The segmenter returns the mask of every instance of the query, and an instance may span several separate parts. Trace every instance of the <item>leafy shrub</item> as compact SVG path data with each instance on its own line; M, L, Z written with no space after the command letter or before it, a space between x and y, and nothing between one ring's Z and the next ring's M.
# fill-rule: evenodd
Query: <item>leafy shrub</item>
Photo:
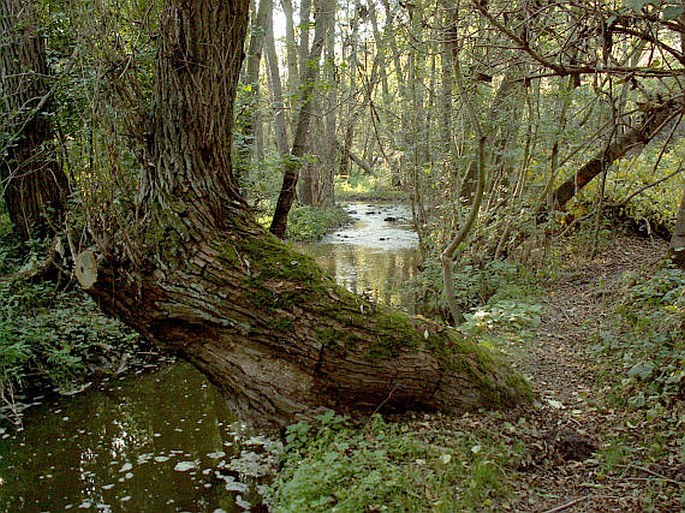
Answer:
M56 290L52 284L22 281L0 282L0 389L15 388L28 379L43 379L65 391L80 382L95 368L116 370L122 354L133 349L139 341L139 337L120 323L102 315L89 297L77 292L65 292Z
M312 242L320 240L324 235L349 222L349 216L345 210L340 207L336 207L328 209L321 209L309 206L299 204L294 206L289 215L286 237L294 241Z
M476 309L473 313L465 314L465 322L459 327L462 332L474 335L481 335L496 329L499 333L518 334L530 328L538 325L544 308L539 304L522 300L507 299L503 300L489 301L487 305Z
M65 291L57 289L54 283L31 280L5 278L0 281L0 396L9 401L14 392L23 385L45 383L65 391L79 384L95 370L113 371L117 369L124 354L137 350L141 343L139 337L119 322L104 316L98 309L93 300L78 290ZM6 236L0 236L0 269L5 277L18 270L30 270L39 260L38 256L45 250L42 241L31 241L22 245Z
M287 442L283 456L283 468L272 487L272 505L275 512L327 512L356 513L362 511L386 511L390 512L427 511L445 512L470 511L486 508L509 492L503 469L512 454L502 447L475 433L451 433L449 440L440 440L440 446L427 442L411 432L409 426L386 423L380 416L375 415L365 427L355 429L343 418L330 412L319 417L320 426L316 427L302 423L291 426L287 432Z
M641 279L631 276L621 295L622 299L617 305L612 330L600 334L592 350L613 356L623 367L622 389L631 404L640 407L657 403L668 404L675 398L685 398L685 339L682 334L685 327L685 272L674 268L663 268L649 278Z
M535 287L533 283L531 274L520 264L497 260L487 262L481 265L470 263L454 269L454 286L457 303L464 312L476 311L485 305L505 301L521 302L525 298L535 294ZM443 294L443 279L440 264L434 259L427 259L420 273L413 279L410 286L417 298L418 310L427 315L434 315L441 310L444 303ZM503 303L495 309L501 311L507 303Z

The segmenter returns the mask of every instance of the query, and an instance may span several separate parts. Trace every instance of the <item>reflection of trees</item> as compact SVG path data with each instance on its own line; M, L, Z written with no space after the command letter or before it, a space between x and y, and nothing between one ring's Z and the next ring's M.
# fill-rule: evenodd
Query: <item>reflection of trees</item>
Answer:
M305 248L306 252L315 257L320 266L335 277L339 284L358 294L369 294L378 302L407 308L413 311L413 305L409 296L401 289L415 273L418 255L415 249L404 249L381 250L358 246L339 244L327 244L325 245L311 245Z
M182 455L173 455L172 450L184 453L182 459L198 459L207 461L206 454L223 450L224 435L234 419L224 398L189 364L180 363L163 371L123 381L107 391L94 391L64 401L58 406L34 411L27 428L22 434L22 445L17 444L4 454L1 468L8 466L17 477L6 484L4 490L13 495L6 504L4 497L0 498L0 511L3 506L11 507L8 511L48 509L61 510L68 504L90 504L102 511L108 511L107 502L115 509L121 507L120 498L127 495L132 499L125 503L128 511L169 511L169 498L191 511L211 510L207 503L217 504L228 492L218 487L209 491L203 488L204 478L199 475L195 478L173 471L174 465ZM126 479L121 469L127 463L131 464L132 478ZM153 458L158 455L172 456L168 462L156 463ZM44 479L45 474L51 474L52 478ZM41 486L30 486L39 482Z

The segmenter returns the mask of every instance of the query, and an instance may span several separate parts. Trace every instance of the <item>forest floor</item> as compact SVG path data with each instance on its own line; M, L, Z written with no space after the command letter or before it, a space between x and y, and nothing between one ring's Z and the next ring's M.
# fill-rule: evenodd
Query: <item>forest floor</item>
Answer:
M600 331L609 328L613 303L621 292L621 282L627 272L647 275L654 270L666 251L664 242L629 236L614 239L594 257L565 254L561 272L546 284L543 293L544 313L540 323L521 346L513 349L518 369L529 377L537 400L535 407L508 412L433 418L426 430L486 432L499 443L524 447L522 462L504 472L514 492L510 498L495 503L492 511L559 512L670 512L685 511L685 404L681 401L667 413L651 417L642 409L637 409L616 398L615 386L625 375L625 369L613 368L610 360L594 355L590 350Z

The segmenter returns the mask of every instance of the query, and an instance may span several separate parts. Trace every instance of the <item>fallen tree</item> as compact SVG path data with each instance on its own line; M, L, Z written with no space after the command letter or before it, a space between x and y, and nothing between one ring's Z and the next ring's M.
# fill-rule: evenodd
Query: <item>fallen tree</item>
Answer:
M678 98L649 105L645 109L641 122L636 126L632 128L596 154L571 176L556 188L553 193L553 205L556 210L564 210L567 204L573 197L596 177L605 172L618 160L632 150L641 149L657 136L667 123L683 111L683 99L679 96Z

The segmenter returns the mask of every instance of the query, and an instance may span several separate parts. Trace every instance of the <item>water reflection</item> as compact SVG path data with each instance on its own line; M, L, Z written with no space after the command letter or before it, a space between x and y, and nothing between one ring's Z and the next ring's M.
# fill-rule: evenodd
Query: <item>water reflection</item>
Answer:
M117 382L104 389L29 410L26 420L28 428L0 441L0 509L8 513L74 510L155 512L178 511L243 511L248 502L258 502L255 490L240 482L250 470L232 471L231 457L237 456L236 441L245 434L221 395L189 364L180 362L159 372ZM254 439L253 446L268 444L266 439ZM251 444L242 442L243 451Z
M415 232L411 230L410 221L411 214L406 207L394 205L383 206L364 204L354 204L349 206L354 222L350 227L328 236L319 243L298 245L299 249L315 258L321 267L334 276L341 285L358 294L368 294L378 302L404 308L412 313L414 301L410 294L402 288L415 273L418 262L417 244L418 240Z

